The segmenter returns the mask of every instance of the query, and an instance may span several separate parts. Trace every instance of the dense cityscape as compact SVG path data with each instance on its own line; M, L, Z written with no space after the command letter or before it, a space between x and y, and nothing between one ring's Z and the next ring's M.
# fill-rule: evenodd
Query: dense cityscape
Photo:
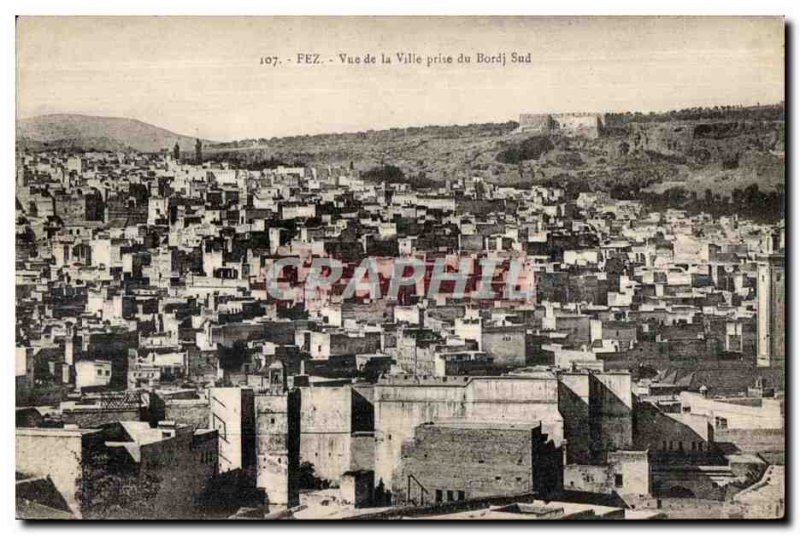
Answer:
M18 150L16 186L16 377L17 511L20 518L564 519L779 518L784 514L785 227L781 216L776 224L739 214L672 208L602 191L575 191L555 185L504 185L464 173L424 187L382 177L383 168L274 162L260 169L210 157L199 139L191 151L177 145L153 152L52 149ZM598 137L598 115L522 116L518 131L577 139Z

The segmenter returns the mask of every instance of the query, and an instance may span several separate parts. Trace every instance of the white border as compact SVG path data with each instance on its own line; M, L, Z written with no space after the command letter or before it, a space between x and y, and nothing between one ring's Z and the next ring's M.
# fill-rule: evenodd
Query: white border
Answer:
M2 394L6 408L0 411L5 436L2 451L7 460L2 466L0 508L4 533L46 529L111 530L130 533L146 531L155 535L226 529L291 530L296 533L324 530L387 530L410 529L423 533L445 530L482 530L488 527L477 522L457 525L371 524L344 524L288 525L272 523L222 524L74 524L26 524L14 520L14 447L12 406L14 402L13 356L14 334L14 210L15 28L14 15L392 15L751 15L785 15L791 27L792 40L796 41L799 1L777 0L706 2L694 0L675 0L663 2L557 0L533 5L523 5L519 0L455 1L406 0L396 5L384 5L377 2L355 1L295 0L277 5L273 2L251 3L240 0L229 0L205 3L161 0L117 1L13 0L2 5L3 16L0 20L3 80L0 107L2 115L2 150L0 182L0 199L3 203L0 251L4 252L0 266L0 339L7 368L2 377ZM715 531L767 529L767 525L731 522L720 524L697 523L621 524L511 524L502 529L546 531L561 534L600 529L650 530L657 529L679 530L689 534ZM797 95L796 84L791 84L789 128L789 140L794 141ZM792 493L786 507L796 517L800 512L797 496L796 471L790 467ZM797 310L800 268L791 264L792 277L791 310ZM791 377L787 379L792 387L799 385L798 368L792 350L796 345L794 339L790 344ZM798 394L793 394L787 411L792 418L790 436L795 437ZM789 235L792 251L797 247L798 217L790 217ZM800 187L788 184L791 209L800 205ZM797 464L797 443L792 439L791 461ZM796 55L792 50L787 75L794 72ZM794 314L790 319L800 333L800 314ZM796 154L793 141L788 150L792 162ZM791 529L788 524L772 527L781 531Z

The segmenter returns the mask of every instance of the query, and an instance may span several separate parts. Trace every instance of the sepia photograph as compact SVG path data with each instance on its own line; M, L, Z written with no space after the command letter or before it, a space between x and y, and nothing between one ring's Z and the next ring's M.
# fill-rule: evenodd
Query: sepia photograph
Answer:
M19 520L398 520L503 521L785 520L787 516L786 233L786 19L772 16L21 16L16 17L14 181L15 509Z

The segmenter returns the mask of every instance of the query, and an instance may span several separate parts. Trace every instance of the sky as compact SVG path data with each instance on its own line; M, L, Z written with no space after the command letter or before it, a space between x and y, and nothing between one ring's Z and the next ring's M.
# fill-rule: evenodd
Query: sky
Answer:
M782 18L689 17L583 18L507 17L22 17L17 20L17 117L21 118L50 113L72 113L134 118L180 133L216 141L400 127L517 120L519 113L633 111L657 111L698 106L774 103L784 100L784 22ZM395 60L398 52L420 54L423 65L341 64L338 54L388 56ZM450 55L456 59L461 52L472 57L473 63L425 66L427 56ZM496 55L505 51L507 66L474 63L476 54ZM320 54L320 65L298 65L297 54ZM510 53L531 53L531 64L510 64ZM260 64L262 57L279 57L279 66Z

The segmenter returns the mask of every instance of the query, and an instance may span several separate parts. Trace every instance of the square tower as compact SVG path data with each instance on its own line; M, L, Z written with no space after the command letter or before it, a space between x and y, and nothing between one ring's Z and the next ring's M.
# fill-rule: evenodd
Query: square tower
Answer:
M266 492L266 503L270 510L294 507L299 504L300 425L300 393L297 389L289 390L286 385L285 369L280 361L275 361L268 370L268 387L255 396L257 475L255 485Z
M758 345L757 362L759 367L783 366L785 357L785 271L783 254L770 254L759 257L757 288L758 312Z

